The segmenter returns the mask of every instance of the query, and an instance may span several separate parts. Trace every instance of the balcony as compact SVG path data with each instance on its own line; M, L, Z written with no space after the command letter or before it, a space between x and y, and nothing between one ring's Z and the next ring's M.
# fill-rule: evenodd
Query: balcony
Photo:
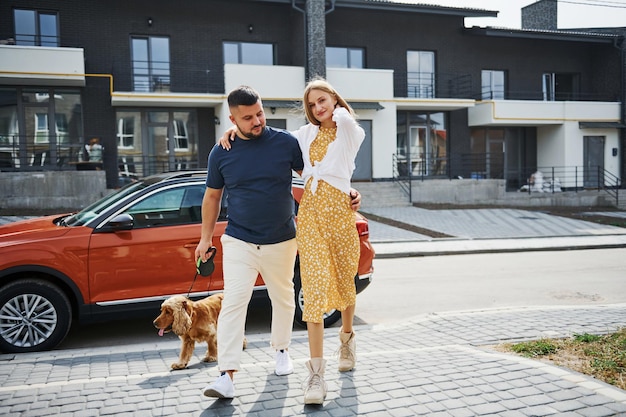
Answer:
M476 103L476 105L468 110L468 126L504 126L508 125L523 126L559 125L569 122L585 121L590 122L618 122L620 118L620 102L566 101L496 100Z
M7 45L0 45L0 60L3 64L3 68L0 72L0 83L13 85L64 86L80 87L85 86L84 52L82 48L65 48Z
M568 101L615 102L620 100L618 92L608 91L603 92L579 90L571 91L564 89L557 91L543 91L540 81L538 79L538 88L534 90L516 90L499 86L498 90L486 90L481 86L480 74L474 75L470 73L427 72L423 73L413 72L404 73L397 71L394 75L395 91L398 97L405 97L409 99L425 100L432 99L453 99L484 100L500 99L526 101Z

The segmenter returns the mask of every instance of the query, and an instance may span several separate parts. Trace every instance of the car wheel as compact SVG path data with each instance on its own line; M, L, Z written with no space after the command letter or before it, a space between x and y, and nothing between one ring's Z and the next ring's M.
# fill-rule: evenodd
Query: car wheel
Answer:
M0 350L4 352L15 353L49 350L57 346L66 336L70 328L72 317L70 302L65 294L57 287L43 280L31 279L26 279L10 283L0 289Z
M304 299L301 281L299 263L297 261L294 271L294 285L296 309L295 310L295 322L299 325L306 328L306 322L302 320L303 314ZM341 317L341 312L334 309L324 314L324 327L329 327L338 321Z

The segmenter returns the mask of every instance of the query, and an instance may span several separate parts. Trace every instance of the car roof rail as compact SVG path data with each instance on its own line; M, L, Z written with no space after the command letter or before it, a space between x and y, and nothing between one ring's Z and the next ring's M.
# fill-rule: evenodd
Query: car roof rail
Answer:
M194 171L180 171L168 173L164 173L164 180L168 180L180 178L186 178L194 176L207 175L207 171L205 170L198 170Z

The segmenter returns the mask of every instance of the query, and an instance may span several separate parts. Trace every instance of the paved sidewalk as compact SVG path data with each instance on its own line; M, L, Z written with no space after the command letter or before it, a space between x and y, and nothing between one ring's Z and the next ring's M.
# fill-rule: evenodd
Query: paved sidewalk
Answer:
M538 250L557 250L626 247L626 229L614 226L602 225L596 223L556 216L541 212L511 208L436 210L429 210L410 206L390 207L365 206L362 211L392 221L438 232L451 236L447 238L434 238L410 231L410 227L394 227L381 222L369 220L370 236L378 258L475 253ZM28 216L0 216L0 225L19 220L32 218ZM611 215L622 215L626 217L626 212L611 212Z
M445 238L434 238L409 231L410 227L403 228L390 226L379 222L370 221L370 236L378 258L384 258L406 256L421 256L469 253L604 248L626 247L626 229L614 226L602 225L596 223L556 216L541 212L511 208L479 209L429 210L410 206L394 207L374 207L363 208L365 215L370 214L402 224L430 230L452 236ZM611 212L612 215L626 215L622 212Z
M104 348L67 350L16 355L0 355L0 415L13 416L244 416L288 416L301 415L324 416L503 416L626 416L626 392L581 374L540 362L494 351L488 345L544 337L560 337L585 332L602 334L626 325L626 304L600 306L510 309L424 315L393 326L356 326L358 359L357 367L352 372L338 373L336 359L330 354L339 346L336 328L326 331L328 365L326 371L329 393L323 406L304 406L301 386L307 375L304 363L308 355L306 332L296 331L290 351L295 364L295 373L286 377L273 375L274 360L267 335L250 335L241 372L236 375L236 399L216 400L203 397L200 390L218 375L216 364L201 363L206 347L198 346L187 370L169 371L169 365L177 359L181 343L174 340Z

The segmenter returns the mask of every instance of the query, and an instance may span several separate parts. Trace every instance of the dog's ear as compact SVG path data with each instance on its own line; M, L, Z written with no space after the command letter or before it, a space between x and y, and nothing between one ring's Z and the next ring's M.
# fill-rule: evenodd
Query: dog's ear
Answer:
M192 316L193 310L193 308L191 302L187 300L186 300L182 302L182 307L189 316Z
M187 301L183 301L174 308L173 307L172 311L174 318L172 325L172 330L175 334L180 335L184 334L188 332L190 328L192 323L191 318L187 309L189 308Z

